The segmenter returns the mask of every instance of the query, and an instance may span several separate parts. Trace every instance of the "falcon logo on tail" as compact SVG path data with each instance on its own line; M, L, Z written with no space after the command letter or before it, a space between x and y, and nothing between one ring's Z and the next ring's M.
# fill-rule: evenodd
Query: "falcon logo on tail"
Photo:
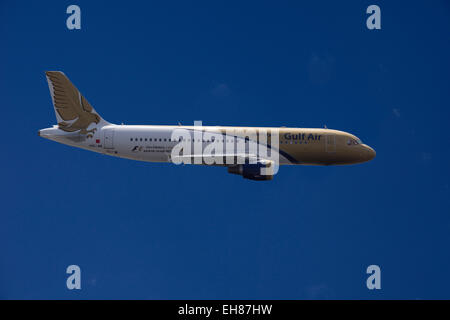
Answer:
M50 92L55 110L58 125L61 130L68 132L74 132L78 131L80 134L84 134L91 139L98 128L87 129L92 124L99 124L103 119L98 115L90 104L70 81L63 72L57 71L47 71L46 76L48 81Z

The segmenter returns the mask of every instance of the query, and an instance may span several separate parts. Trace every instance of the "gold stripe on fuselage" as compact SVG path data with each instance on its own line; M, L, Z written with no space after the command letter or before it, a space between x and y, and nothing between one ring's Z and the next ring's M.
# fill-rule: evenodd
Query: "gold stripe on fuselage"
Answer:
M360 140L355 136L349 133L337 130L321 128L287 128L283 127L279 128L269 127L214 127L206 126L202 127L188 126L184 126L181 128L231 135L241 138L254 135L256 131L258 136L261 134L274 134L278 131L279 139L279 154L284 157L292 164L317 165L327 165L350 164L364 162L372 159L375 155L375 150L364 144L354 144L353 142ZM275 148L276 147L270 144L271 140L269 135L268 140L268 146Z

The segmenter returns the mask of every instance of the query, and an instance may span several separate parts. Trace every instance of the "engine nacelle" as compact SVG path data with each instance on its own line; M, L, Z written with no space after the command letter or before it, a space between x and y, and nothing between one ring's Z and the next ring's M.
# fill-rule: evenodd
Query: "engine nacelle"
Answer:
M271 180L273 179L273 174L270 174L270 170L273 166L273 161L268 161L262 162L260 161L254 164L241 164L228 167L228 173L235 174L243 176L243 178L247 179L260 181ZM261 169L266 168L267 174L262 174Z

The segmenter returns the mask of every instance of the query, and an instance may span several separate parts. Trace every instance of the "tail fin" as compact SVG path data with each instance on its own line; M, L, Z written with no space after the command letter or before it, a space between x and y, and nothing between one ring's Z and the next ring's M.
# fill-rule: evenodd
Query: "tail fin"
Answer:
M70 81L62 71L47 71L46 75L59 129L68 132L74 132L79 131L80 134L89 134L89 132L95 132L94 127L101 127L108 124L93 108L90 104L78 90Z

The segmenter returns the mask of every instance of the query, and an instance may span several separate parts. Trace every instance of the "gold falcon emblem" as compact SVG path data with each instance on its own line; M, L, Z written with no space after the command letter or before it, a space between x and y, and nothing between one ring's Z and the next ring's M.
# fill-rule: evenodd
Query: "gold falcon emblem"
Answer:
M87 129L91 123L100 123L100 116L92 112L93 108L78 90L63 73L54 71L47 71L46 74L53 89L53 98L54 106L56 111L63 121L57 123L60 129L67 132L72 132L79 131L80 134L87 134L87 137L91 138L97 129L95 128L87 131Z

